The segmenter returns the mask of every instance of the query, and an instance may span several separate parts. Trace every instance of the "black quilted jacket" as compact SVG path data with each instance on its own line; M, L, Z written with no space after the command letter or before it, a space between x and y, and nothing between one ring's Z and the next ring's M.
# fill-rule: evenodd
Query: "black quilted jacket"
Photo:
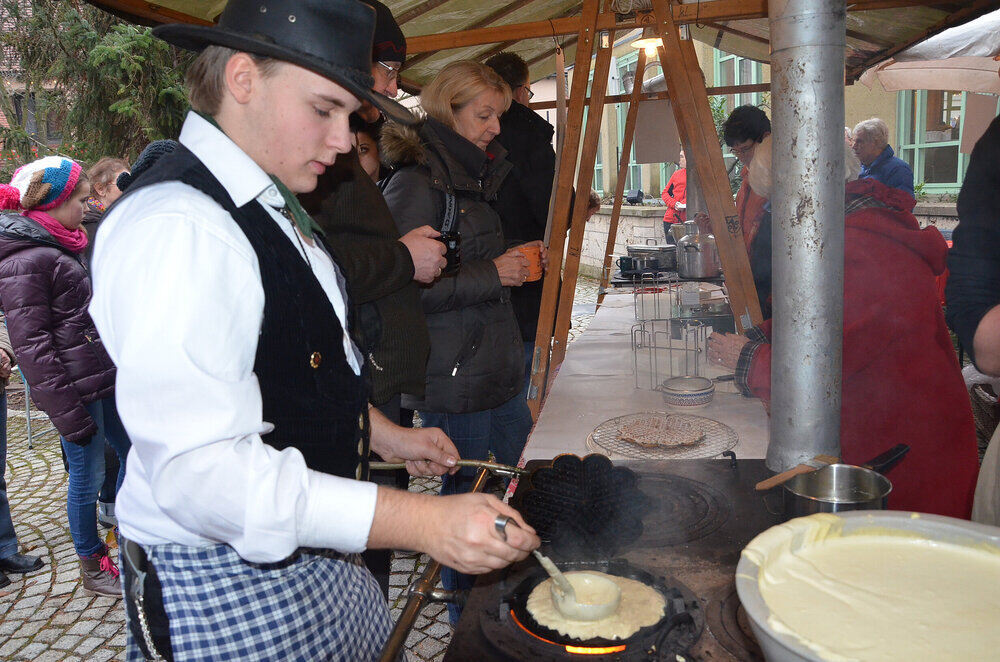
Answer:
M30 386L32 399L48 415L61 435L71 442L86 444L98 429L83 405L113 395L116 368L103 347L87 308L91 298L90 277L79 256L62 247L41 225L20 215L7 214L0 216L0 307L4 311L12 345L20 366Z

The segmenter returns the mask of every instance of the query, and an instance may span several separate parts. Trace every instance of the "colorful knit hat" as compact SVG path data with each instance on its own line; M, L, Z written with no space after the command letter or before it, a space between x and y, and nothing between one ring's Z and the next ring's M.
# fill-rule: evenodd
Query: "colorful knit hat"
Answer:
M82 173L82 167L77 163L69 159L57 156L49 156L24 165L16 171L9 185L0 185L0 209L20 209L45 211L57 207L68 199L76 187Z

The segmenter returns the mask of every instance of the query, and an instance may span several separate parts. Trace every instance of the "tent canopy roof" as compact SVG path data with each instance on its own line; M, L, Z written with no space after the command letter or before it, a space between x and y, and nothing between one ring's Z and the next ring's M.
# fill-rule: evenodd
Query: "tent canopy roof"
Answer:
M407 37L411 53L404 73L407 80L423 85L446 63L460 59L483 59L503 49L519 53L529 64L533 81L552 72L554 62L550 56L557 41L566 48L567 60L572 62L576 29L566 30L574 23L561 20L579 16L583 0L501 0L493 3L480 0L382 0L392 10ZM1000 0L856 0L848 3L846 70L847 81L854 81L866 69L894 55L898 51L954 25L962 24L1000 6ZM765 62L769 59L767 0L683 0L684 7L673 6L676 21L690 25L693 38L730 53ZM139 23L188 22L210 23L216 19L227 0L157 0L156 5L143 0L87 0L92 4ZM517 24L541 22L551 21L551 34L526 38L494 29ZM650 0L610 0L611 7L630 13L618 15L622 27L636 27L635 14L629 10L651 6ZM442 34L474 30L483 35L476 44L457 48L443 48Z

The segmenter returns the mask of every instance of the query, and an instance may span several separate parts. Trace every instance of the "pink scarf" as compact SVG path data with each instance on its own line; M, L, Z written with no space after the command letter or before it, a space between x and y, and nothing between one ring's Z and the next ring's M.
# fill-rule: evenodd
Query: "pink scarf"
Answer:
M34 210L24 212L24 216L38 223L55 238L57 242L67 249L75 253L81 253L88 244L88 237L85 231L81 228L70 230L66 228L53 217L45 212Z

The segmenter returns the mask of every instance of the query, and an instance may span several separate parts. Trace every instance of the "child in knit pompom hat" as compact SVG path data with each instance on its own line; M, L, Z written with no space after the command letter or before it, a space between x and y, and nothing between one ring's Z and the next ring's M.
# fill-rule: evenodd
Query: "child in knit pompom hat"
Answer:
M82 176L82 167L70 159L57 156L49 156L24 165L16 171L9 185L0 185L0 209L46 211L57 207L65 202L76 188Z
M60 441L68 463L67 516L85 590L120 599L121 585L117 568L97 530L96 501L103 477L105 438L121 460L116 484L122 484L129 442L116 411L114 397L115 367L102 344L88 311L91 295L90 275L80 255L89 242L81 226L90 184L80 165L67 158L45 157L17 169L10 184L0 187L0 207L17 211L0 213L0 308L4 309L11 342L34 402L45 411L60 434Z
M60 244L74 253L82 252L88 243L87 233L81 228L83 214L83 201L90 192L89 182L80 165L71 159L51 155L29 163L16 170L9 185L0 185L0 209L20 211L22 216L40 225Z

